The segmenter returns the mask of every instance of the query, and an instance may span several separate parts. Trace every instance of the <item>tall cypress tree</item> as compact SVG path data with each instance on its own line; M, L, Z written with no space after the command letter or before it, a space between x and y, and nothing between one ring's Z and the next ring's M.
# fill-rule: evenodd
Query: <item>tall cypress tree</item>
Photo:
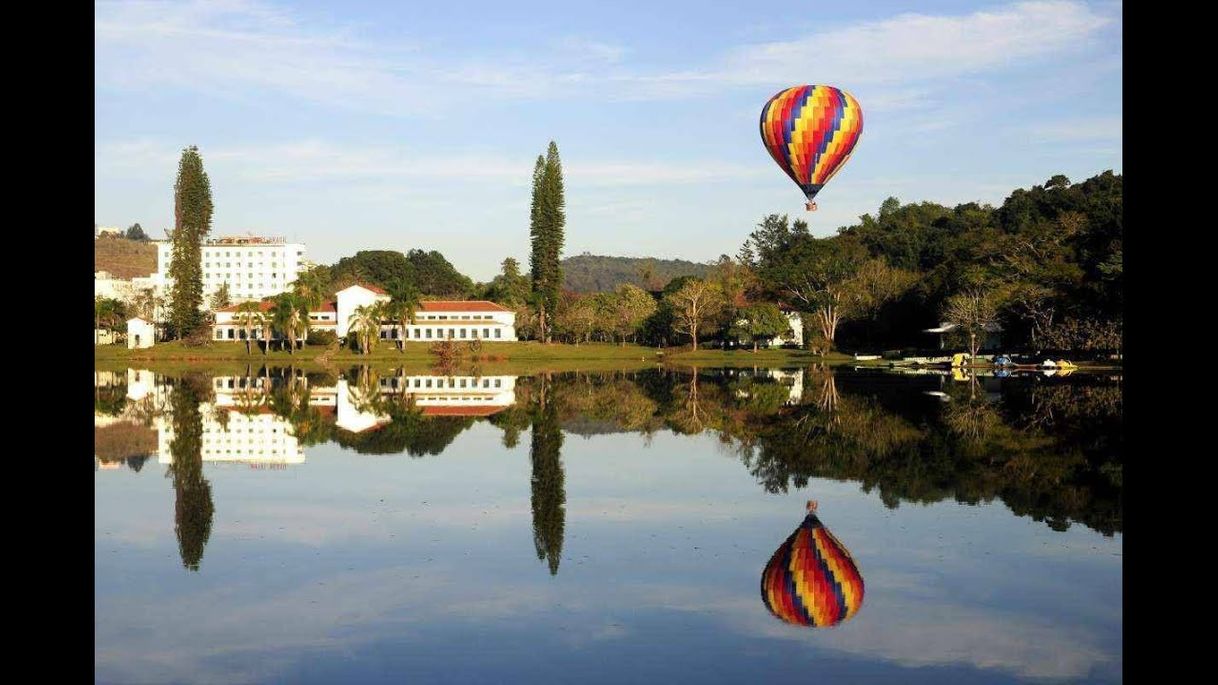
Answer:
M203 290L201 255L202 240L210 232L213 209L210 183L196 145L182 151L175 188L175 226L172 236L173 247L168 276L173 280L170 296L169 324L178 339L202 323Z
M533 292L535 303L538 308L540 336L544 342L550 342L553 316L558 303L562 280L560 259L564 241L565 213L565 202L561 166L557 146L552 140L544 157L539 156L535 165L530 223L532 246L530 261L532 270Z

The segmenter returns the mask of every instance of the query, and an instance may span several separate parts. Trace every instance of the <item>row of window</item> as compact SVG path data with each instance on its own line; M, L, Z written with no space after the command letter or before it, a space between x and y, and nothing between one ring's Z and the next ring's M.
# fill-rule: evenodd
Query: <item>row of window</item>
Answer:
M269 268L279 268L279 262L273 262L269 264ZM211 262L204 262L203 266L207 269L213 268ZM260 261L257 264L259 268L267 268L268 265ZM230 262L223 263L223 268L232 268L232 263ZM255 268L255 263L253 262L247 262L247 268ZM220 262L215 262L215 268L222 268ZM236 268L240 268L240 262L236 263Z
M480 329L472 328L448 328L447 333L447 339L502 339L502 329L498 328L493 329L487 328ZM216 327L214 334L214 340L246 340L246 330L241 327L230 327L226 328ZM445 328L413 328L413 339L419 340L444 339ZM385 340L399 340L399 329L393 328L380 330L380 339ZM252 339L263 340L263 329L255 328L252 332ZM272 332L272 338L276 340L280 337L277 333Z
M481 329L481 336L478 328L448 328L447 333L447 339L477 339L502 338L502 329L498 328L493 329L487 328ZM444 328L424 328L414 327L412 339L445 339ZM395 340L399 338L398 328L387 329L381 329L380 338L386 340Z
M412 386L409 379L402 385L406 387L421 388L458 388L475 388L479 387L478 379L456 378L437 378L433 387L433 378L414 378ZM492 388L492 382L494 388L502 388L502 379L493 379L483 378L481 382L481 388ZM400 386L397 378L391 379L381 379L380 385L395 388ZM447 386L444 385L447 380Z
M493 320L493 315L452 315L451 319L458 320ZM422 320L448 320L451 316L445 315L422 315L415 318Z
M205 273L203 277L206 280L227 280L230 276L237 280L241 279L240 273L226 274L219 274ZM277 280L280 278L277 272L272 272L269 278ZM255 276L253 273L247 273L246 280L253 280ZM266 276L259 273L258 278L263 278Z

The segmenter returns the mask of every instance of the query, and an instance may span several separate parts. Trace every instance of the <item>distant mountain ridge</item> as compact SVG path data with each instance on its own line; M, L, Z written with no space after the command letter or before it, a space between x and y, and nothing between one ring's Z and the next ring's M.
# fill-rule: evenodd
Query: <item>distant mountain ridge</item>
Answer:
M621 257L584 254L568 257L562 260L564 287L569 290L582 293L609 291L621 284L628 283L647 289L660 289L674 278L682 276L705 277L711 266L680 259L664 259L640 257ZM643 271L649 266L652 271L651 283L644 283Z

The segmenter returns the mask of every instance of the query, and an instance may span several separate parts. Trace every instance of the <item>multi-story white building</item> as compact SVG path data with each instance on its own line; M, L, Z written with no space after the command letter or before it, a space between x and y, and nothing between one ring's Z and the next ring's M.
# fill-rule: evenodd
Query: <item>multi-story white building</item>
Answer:
M205 300L227 283L231 301L236 302L262 299L290 290L290 284L306 269L305 244L289 243L282 238L248 237L223 237L205 241L202 247L203 292ZM161 296L167 295L172 282L168 274L172 256L172 241L155 241L157 249L157 271L149 277Z

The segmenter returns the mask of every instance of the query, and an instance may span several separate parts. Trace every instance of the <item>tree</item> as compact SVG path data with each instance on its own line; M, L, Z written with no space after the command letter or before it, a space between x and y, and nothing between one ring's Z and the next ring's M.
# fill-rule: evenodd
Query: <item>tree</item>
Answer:
M323 267L316 267L299 274L297 278L291 285L292 290L303 302L310 311L318 309L321 305L325 296L328 283L328 270Z
M545 157L539 156L535 164L530 222L530 232L532 249L530 258L534 303L538 311L538 325L541 338L546 344L551 341L552 318L557 309L562 283L561 253L564 243L565 203L561 164L556 144L551 140Z
M521 274L519 262L515 259L510 257L503 260L501 274L496 276L486 288L483 295L485 299L513 308L520 307L528 302L531 285L529 278Z
M231 300L229 286L226 280L213 294L210 299L210 305L212 310L216 310L230 306Z
M259 302L247 301L239 304L235 313L234 321L242 328L248 355L252 354L251 347L254 336L254 330L262 328L263 313Z
M698 350L698 335L714 317L720 313L725 304L723 294L717 285L698 279L689 279L679 290L666 296L666 301L670 304L674 317L673 329L677 332L691 337L693 350Z
M969 337L970 364L974 363L979 346L978 335L984 337L985 333L997 324L998 309L995 296L988 291L980 288L970 288L947 299L943 312L944 318L962 330Z
M781 336L790 330L790 323L776 305L767 303L746 306L739 311L738 318L728 332L738 339L747 339L752 342L754 353L758 350L759 342Z
M177 381L171 394L173 438L168 445L172 460L167 476L171 476L175 495L175 531L179 544L180 557L184 567L193 571L198 570L211 530L214 508L210 484L203 476L202 459L203 432L200 405L210 399L210 382L205 378L190 376Z
M125 237L130 240L141 241L148 241L149 238L142 228L139 223L135 223L126 230Z
M175 225L172 235L173 247L168 276L171 280L169 323L177 339L202 324L203 291L201 259L203 239L210 233L213 208L210 183L196 145L182 151L175 188Z
M850 312L851 281L867 258L867 251L858 240L848 236L820 239L810 236L805 222L797 219L789 229L786 216L769 215L751 235L742 254L756 261L756 271L774 295L796 306L803 312L811 314L828 346L832 349L838 326Z
M290 354L294 354L297 339L303 337L308 333L302 331L307 325L307 306L295 295L291 293L282 293L276 297L270 311L271 317L274 327L279 330L283 338L283 343L288 349ZM267 344L269 348L269 337Z
M554 331L561 336L569 336L572 342L577 345L584 341L590 339L598 320L597 304L594 296L582 295L568 291L564 291L559 301L559 305L554 317Z
M105 298L98 296L95 300L95 344L99 343L99 331L103 328L112 330L121 322L127 318L127 305L119 300L111 298Z
M657 308L655 299L648 293L639 287L628 284L622 284L612 296L611 323L613 332L617 336L620 343L624 346L627 338L636 335L646 319L654 314Z
M393 324L400 333L398 343L400 352L404 353L408 329L408 325L412 324L419 304L418 293L408 288L395 293L384 311L385 318Z
M362 354L370 354L376 342L379 338L380 324L384 317L384 307L379 303L358 306L350 317L349 324L350 329L356 333Z
M565 516L565 473L561 458L563 439L557 404L553 399L546 400L551 393L552 380L547 376L540 378L539 406L534 410L530 449L531 473L531 503L535 550L539 560L546 561L551 575L556 575L560 562L564 538Z

